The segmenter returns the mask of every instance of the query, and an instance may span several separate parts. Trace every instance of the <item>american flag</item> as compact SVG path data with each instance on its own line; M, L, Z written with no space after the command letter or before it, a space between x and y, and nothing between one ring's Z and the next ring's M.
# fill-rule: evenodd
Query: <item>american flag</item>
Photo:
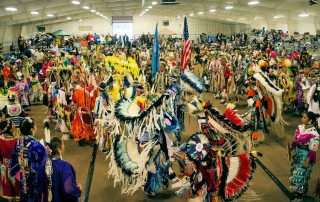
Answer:
M187 19L185 16L184 23L184 27L182 44L184 45L183 48L181 59L181 67L183 71L187 69L190 61L191 55L191 47L189 37L188 27L187 23Z

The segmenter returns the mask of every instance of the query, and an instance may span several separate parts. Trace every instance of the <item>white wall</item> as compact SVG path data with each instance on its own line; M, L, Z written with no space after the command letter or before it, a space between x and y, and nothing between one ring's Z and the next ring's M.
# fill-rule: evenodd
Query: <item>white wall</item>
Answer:
M264 27L269 30L272 29L280 29L287 31L291 34L296 31L297 31L301 34L305 32L309 32L312 34L316 34L316 30L320 30L320 18L310 17L306 18L300 18L294 19L289 22L283 19L253 20L250 25L225 23L216 21L211 21L193 17L188 17L188 24L190 37L194 39L197 34L197 38L200 33L211 33L215 34L221 30L223 33L229 34L232 32L236 32L253 28L260 28ZM157 21L159 31L166 28L171 30L179 35L183 34L183 18L156 16L145 15L141 17L137 16L133 18L134 25L133 27L135 36L141 34L144 32L153 34ZM77 21L71 21L58 24L46 25L46 32L53 32L59 29L64 30L74 35L79 35L86 34L90 31L78 31L79 26L92 26L92 30L91 33L103 34L112 33L112 28L111 19L98 18L96 19L85 19L81 22ZM29 25L18 26L4 25L0 25L0 42L5 42L16 41L19 34L21 33L25 36L37 31L37 25ZM163 24L164 19L169 21L169 27L164 27Z
M14 38L13 30L13 26L9 25L0 25L0 40L3 42L8 42L13 40Z
M253 28L257 28L262 29L260 28L264 27L268 30L273 29L287 31L292 35L294 32L298 32L301 34L308 32L312 35L315 35L317 29L320 29L320 20L315 18L316 17L309 16L311 17L303 18L299 18L293 19L289 21L284 19L278 19L276 20L274 19L266 21L260 20L257 22L252 22L251 25Z
M268 27L268 23L265 21L258 21L260 22L256 21L254 21L251 23L251 27L257 29L262 29L264 26L266 30L270 29Z
M133 18L133 29L134 35L138 35L149 32L152 34L154 33L156 25L158 21L158 30L160 31L165 28L166 28L180 35L183 33L184 18L179 19L175 17L165 17L144 15L143 17L138 16ZM79 31L78 28L80 26L92 26L92 31L89 33L106 34L109 32L112 34L112 28L111 19L97 18L99 19L91 19L85 20L85 18L82 22L76 21L72 21L58 24L46 25L46 32L53 32L61 29L74 35L81 35L86 34L90 31ZM188 22L189 33L191 38L195 38L195 35L199 36L199 34L204 33L208 33L217 34L220 30L224 33L229 34L232 32L236 32L250 28L250 25L225 23L189 17ZM22 29L23 36L37 31L37 27L34 25L25 25ZM163 27L163 20L169 20L169 26Z
M16 45L18 37L21 31L21 26L4 25L0 25L0 42L3 43L3 46L6 52L8 50L10 45L11 45L11 42L14 42Z
M96 19L91 19L85 20L85 18L82 22L78 21L71 21L66 23L56 24L46 26L46 32L52 32L56 31L60 29L74 35L81 35L91 33L103 34L107 34L109 31L112 35L112 30L111 19L98 18ZM79 31L79 26L92 26L92 31Z
M21 34L26 37L27 36L35 32L37 32L37 27L33 25L23 25L21 28Z
M167 17L153 16L145 15L141 17L134 17L134 34L142 34L143 32L147 33L149 32L153 34L158 21L158 30L160 31L165 28L169 29L179 35L183 34L184 18ZM187 19L190 38L194 35L198 35L202 33L207 33L211 32L213 34L217 34L220 30L224 33L229 34L232 32L236 32L247 29L251 25L225 23L190 17ZM163 26L163 21L169 20L169 26Z
M297 32L300 32L298 33L302 34L306 32L309 32L310 34L315 35L316 33L316 27L314 23L298 23L297 26Z

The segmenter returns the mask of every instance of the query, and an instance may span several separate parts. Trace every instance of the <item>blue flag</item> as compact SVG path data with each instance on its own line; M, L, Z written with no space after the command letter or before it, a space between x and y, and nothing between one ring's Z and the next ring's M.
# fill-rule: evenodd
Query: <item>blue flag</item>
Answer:
M152 80L153 80L156 74L159 70L159 48L158 31L158 23L156 26L154 37L153 43L152 60Z

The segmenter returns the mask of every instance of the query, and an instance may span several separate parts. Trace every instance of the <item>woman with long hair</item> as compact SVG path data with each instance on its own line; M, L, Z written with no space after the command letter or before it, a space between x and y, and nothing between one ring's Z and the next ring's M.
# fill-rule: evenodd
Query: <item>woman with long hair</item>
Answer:
M59 202L64 201L73 202L77 202L79 197L81 196L82 186L76 182L76 173L74 169L70 163L66 161L62 160L62 154L64 153L65 147L64 143L62 139L58 137L54 137L50 143L50 148L51 152L50 157L42 161L39 169L38 176L41 193L42 202Z
M308 183L312 169L312 168L316 161L316 153L318 149L319 143L319 134L316 129L317 119L319 115L309 111L303 115L302 120L302 124L298 126L296 130L294 139L291 145L291 149L295 151L292 160L289 180L292 188L296 190L295 197L294 201L303 201L303 197L308 191Z
M1 166L0 173L0 184L2 187L3 192L3 196L8 202L18 201L19 197L19 183L13 178L9 175L9 172L12 154L15 145L18 139L13 137L13 133L15 129L15 126L11 120L4 120L0 122L0 168Z
M21 134L15 146L12 154L12 158L10 168L10 175L14 178L20 182L20 202L40 202L40 192L37 177L37 173L40 163L47 157L47 153L44 147L40 143L34 136L37 129L34 119L28 117L23 120L20 124L20 130Z

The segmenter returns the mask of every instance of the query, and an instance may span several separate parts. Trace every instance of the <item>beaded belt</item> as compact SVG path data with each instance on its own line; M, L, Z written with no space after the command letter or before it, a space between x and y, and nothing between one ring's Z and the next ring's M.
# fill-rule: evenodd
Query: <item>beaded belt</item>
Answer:
M298 149L303 150L309 150L309 146L307 145L301 145L299 144L297 145Z
M9 159L3 158L2 161L3 159L3 163L10 164L11 162L11 160Z

